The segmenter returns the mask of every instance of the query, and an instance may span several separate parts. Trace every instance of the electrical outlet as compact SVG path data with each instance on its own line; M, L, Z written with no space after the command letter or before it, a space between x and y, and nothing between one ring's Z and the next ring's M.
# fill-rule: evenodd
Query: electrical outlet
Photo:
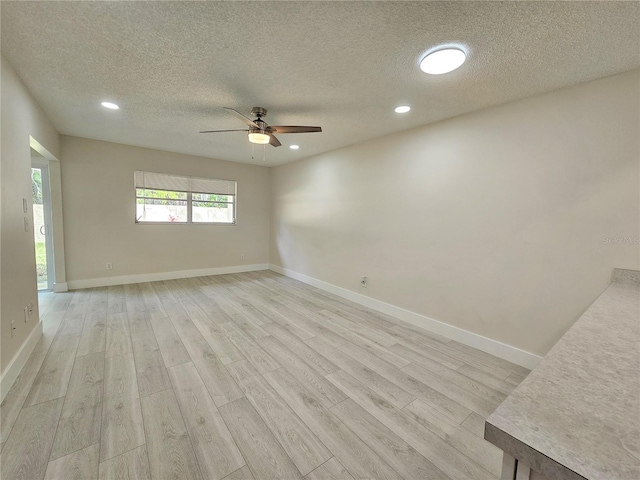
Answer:
M28 305L29 313L30 317L33 313L33 302L31 302Z
M362 287L366 288L368 283L368 280L366 276L362 276L361 279L360 283Z
M15 325L15 321L12 321L11 324L11 335L12 339L14 337L14 333L16 329Z
M108 270L112 270L113 268L112 262L106 262L106 269Z
M242 253L241 255L240 253L240 258L241 260L245 260L245 256L246 257L244 253Z

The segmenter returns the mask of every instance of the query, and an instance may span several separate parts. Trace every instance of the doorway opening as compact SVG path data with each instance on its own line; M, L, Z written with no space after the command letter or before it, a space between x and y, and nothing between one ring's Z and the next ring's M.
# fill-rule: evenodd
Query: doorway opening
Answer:
M51 194L47 161L32 148L32 164L31 173L33 216L34 236L36 261L37 283L39 291L53 290L54 278L53 245L52 226Z

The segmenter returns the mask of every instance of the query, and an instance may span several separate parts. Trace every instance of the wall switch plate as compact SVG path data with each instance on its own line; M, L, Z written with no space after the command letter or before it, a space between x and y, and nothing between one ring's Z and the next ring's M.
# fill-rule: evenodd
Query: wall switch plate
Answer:
M28 305L24 307L24 322L27 323L30 317L30 312L29 307Z
M24 217L23 220L24 226L24 230L25 232L29 232L29 222L27 217Z
M112 262L106 262L106 269L108 270L112 270L113 268Z
M22 199L23 207L23 213L27 213L28 211L28 203L26 198L24 198Z

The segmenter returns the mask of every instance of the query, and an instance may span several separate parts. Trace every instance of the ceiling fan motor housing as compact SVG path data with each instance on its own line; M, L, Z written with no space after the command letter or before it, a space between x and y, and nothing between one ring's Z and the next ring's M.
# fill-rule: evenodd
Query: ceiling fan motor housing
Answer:
M251 111L251 114L254 115L259 118L262 117L266 116L267 112L267 110L261 107L253 107Z

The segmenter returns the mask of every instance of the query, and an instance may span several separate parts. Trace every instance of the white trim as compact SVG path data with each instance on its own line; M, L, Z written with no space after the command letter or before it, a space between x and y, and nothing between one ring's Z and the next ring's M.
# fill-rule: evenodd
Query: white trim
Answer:
M80 280L71 280L67 282L69 290L107 286L128 284L196 277L253 271L265 270L269 269L269 264L254 264L252 265L242 265L201 269L154 273L122 276L109 277Z
M515 347L422 315L358 293L343 288L288 269L270 263L269 269L273 271L308 284L328 292L407 322L424 329L446 337L529 369L533 369L541 361L542 357Z
M62 282L64 283L54 283L53 290L56 293L67 292L68 290L68 286L67 282Z
M4 401L4 399L23 369L40 338L43 331L41 322L39 321L29 335L27 339L4 371L0 380L0 402Z

